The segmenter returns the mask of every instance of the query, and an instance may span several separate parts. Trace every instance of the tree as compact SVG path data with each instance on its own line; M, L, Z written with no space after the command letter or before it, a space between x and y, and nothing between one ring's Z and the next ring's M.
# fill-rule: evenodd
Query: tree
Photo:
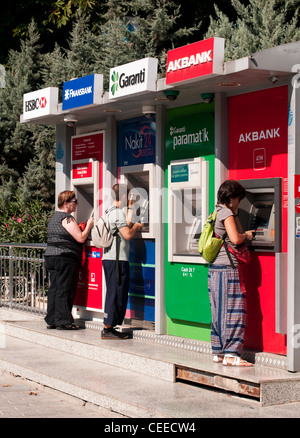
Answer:
M0 197L6 203L18 188L22 188L21 192L29 197L27 181L24 185L24 175L31 173L29 180L36 179L35 186L35 193L39 192L40 183L37 175L32 166L34 161L39 162L42 167L44 161L41 152L40 144L44 144L47 151L51 150L55 151L55 131L53 127L47 127L41 132L38 126L20 123L20 116L23 112L23 94L45 87L42 73L44 66L44 57L41 53L41 47L39 43L39 37L34 22L29 26L29 38L21 42L21 51L10 51L9 58L10 69L6 71L6 87L0 90ZM50 204L54 201L53 191L49 185L50 181L54 179L54 171L53 162L50 159L52 179L48 173L48 189L43 191L43 195L38 196Z
M237 59L249 55L258 51L290 42L300 40L300 29L298 28L299 16L299 8L300 4L299 0L250 0L249 5L245 6L238 0L232 0L231 2L237 13L237 18L235 22L230 21L229 17L225 14L215 5L217 19L211 18L210 25L205 37L209 37L216 36L225 38L225 60Z
M107 10L103 17L103 23L97 25L95 29L97 33L100 48L95 63L98 71L104 74L104 87L107 89L109 77L109 70L114 66L123 64L146 57L157 57L159 60L159 69L163 73L166 63L166 54L168 50L174 47L175 42L179 41L184 36L191 35L198 28L193 26L179 28L175 25L180 16L180 6L169 0L107 0Z

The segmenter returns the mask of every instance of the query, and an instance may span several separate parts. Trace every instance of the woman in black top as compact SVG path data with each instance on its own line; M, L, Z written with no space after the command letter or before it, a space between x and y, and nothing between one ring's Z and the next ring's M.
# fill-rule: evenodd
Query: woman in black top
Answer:
M72 314L72 309L75 296L82 255L83 245L92 227L94 222L93 218L88 219L86 226L83 232L71 214L76 211L77 203L75 192L71 191L64 191L59 194L58 199L58 209L52 216L49 221L48 228L48 238L45 259L46 266L49 272L50 282L48 293L47 313L45 320L47 324L47 328L54 328L68 330L79 328L74 325L74 320Z

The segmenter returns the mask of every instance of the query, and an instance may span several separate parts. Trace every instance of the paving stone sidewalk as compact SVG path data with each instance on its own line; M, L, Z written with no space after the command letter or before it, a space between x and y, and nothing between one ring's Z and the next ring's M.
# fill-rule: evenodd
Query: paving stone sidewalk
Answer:
M99 407L46 387L10 374L0 370L0 419L9 418L126 418L121 415Z

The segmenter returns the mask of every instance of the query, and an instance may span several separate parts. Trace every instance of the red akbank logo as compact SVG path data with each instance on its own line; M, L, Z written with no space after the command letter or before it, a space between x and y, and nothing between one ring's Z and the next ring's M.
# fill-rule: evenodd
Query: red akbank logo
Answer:
M45 108L47 104L47 100L46 97L40 97L42 98L38 98L26 101L25 104L25 112L33 111L38 109L41 108Z
M200 77L206 75L218 73L222 72L224 56L224 41L220 38L209 38L209 39L190 44L186 46L169 51L167 55L167 63L166 84L171 84Z

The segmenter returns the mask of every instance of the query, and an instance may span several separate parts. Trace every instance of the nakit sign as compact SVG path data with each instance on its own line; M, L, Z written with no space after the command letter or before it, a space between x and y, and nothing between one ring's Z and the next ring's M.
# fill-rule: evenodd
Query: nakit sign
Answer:
M34 92L23 94L23 120L29 120L38 117L46 116L52 114L57 114L58 96L58 88L52 87L42 89Z
M111 99L137 93L151 91L155 91L156 87L158 62L157 58L146 58L141 60L136 61L110 69L109 99Z
M103 75L97 74L93 74L87 76L69 81L63 84L63 94L62 109L63 111L93 104L100 104L102 99L103 91Z
M149 163L155 163L155 152L156 126L155 117L149 119L145 117L139 117L118 122L118 167Z
M207 75L222 74L223 72L224 54L224 39L215 37L169 51L167 55L167 64L166 83L167 85L184 81L191 80Z

